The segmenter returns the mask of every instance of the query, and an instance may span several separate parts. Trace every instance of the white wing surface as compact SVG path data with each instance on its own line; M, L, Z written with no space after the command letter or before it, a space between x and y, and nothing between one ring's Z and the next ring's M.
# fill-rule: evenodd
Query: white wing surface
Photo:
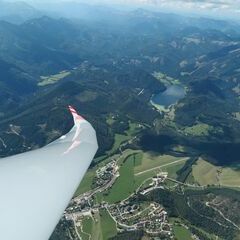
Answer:
M69 107L74 119L74 126L69 133L48 145L40 149L6 158L0 159L0 240L48 240L58 222L80 183L92 160L98 148L95 131L89 123L76 113L72 107Z

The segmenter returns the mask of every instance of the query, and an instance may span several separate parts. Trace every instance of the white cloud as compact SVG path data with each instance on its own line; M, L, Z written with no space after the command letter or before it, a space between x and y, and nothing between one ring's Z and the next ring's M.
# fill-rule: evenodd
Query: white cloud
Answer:
M223 16L237 17L240 18L239 14L240 12L240 0L117 0L109 0L110 3L117 2L128 4L150 5L152 5L159 8L165 8L178 10L183 11L196 12L203 13L213 13L214 15Z
M167 6L165 5L173 6L173 5L190 8L194 8L196 7L202 9L229 9L234 10L239 9L240 11L240 0L167 0L120 0L117 2L132 4L146 4L162 6ZM108 1L112 3L114 2L112 1Z

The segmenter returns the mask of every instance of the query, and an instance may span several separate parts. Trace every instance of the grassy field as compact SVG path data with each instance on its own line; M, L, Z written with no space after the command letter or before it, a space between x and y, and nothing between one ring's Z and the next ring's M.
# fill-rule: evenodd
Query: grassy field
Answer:
M159 156L160 161L157 161L157 166L156 163L149 162L147 158L145 163L145 159L144 156L148 156L149 153L138 152L130 151L126 152L124 158L123 156L119 162L120 164L120 177L116 181L110 190L103 193L97 193L97 202L106 201L110 203L115 203L125 199L131 195L144 181L156 175L160 171L157 169L152 169L152 167L160 166L162 165L180 160L181 161L161 168L164 171L168 171L171 178L176 178L176 172L183 167L187 158L182 160L182 158L177 158L170 156L162 156L164 157ZM137 169L146 170L150 169L150 171L144 172L138 175L135 174L140 172L135 170Z
M78 196L82 194L91 190L92 188L92 183L95 176L95 172L96 170L95 168L93 169L89 169L85 175L83 179L76 192L75 191L75 196Z
M189 230L182 226L178 225L174 225L173 228L174 234L177 240L193 240L193 238L191 236L191 232Z
M171 85L180 84L180 81L177 79L175 79L161 72L154 72L152 75L158 80L164 84L167 85Z
M141 161L137 159L138 165L136 165L134 169L134 173L137 174L144 171L158 167L162 165L163 165L178 161L179 160L184 159L188 160L185 158L181 158L168 155L162 155L156 154L149 152L143 153L138 155L138 158L142 158Z
M80 228L79 230L80 236L81 236L83 240L89 240L91 239L93 227L94 223L92 218L88 217L87 217L83 220L82 225L82 232Z
M139 124L131 122L129 122L129 128L126 132L127 135L129 136L133 136L137 134L140 130Z
M184 226L186 225L190 226L189 223L184 222L183 220L179 218L175 218L171 217L170 219L169 217L169 222L172 224L173 228L173 230L175 237L174 239L179 240L191 240L196 239L192 237L192 234L190 230L185 227ZM191 225L191 227L202 233L203 235L207 236L209 240L213 240L217 239L222 240L222 238L220 238L214 235L215 234L210 234L205 231L202 229L198 228L195 226ZM183 227L182 224L184 225Z
M83 220L82 225L82 232L80 229L79 232L83 240L105 240L110 238L116 235L117 233L116 225L114 221L111 217L106 210L100 210L100 212L95 214L93 218L89 217L85 217Z
M125 161L122 165L120 169L120 176L116 181L112 188L111 189L107 191L107 196L106 193L104 195L104 200L110 203L114 203L122 200L126 198L133 193L135 189L134 182L134 176L133 172L134 166L134 159L133 155L128 156ZM101 197L101 195L103 196L102 194L98 195Z
M177 177L177 171L178 171L183 167L187 160L187 158L185 158L185 161L177 162L171 165L164 167L160 168L162 169L162 171L168 172L168 177L171 178L176 179Z
M122 143L130 139L131 137L127 135L117 134L115 134L114 144L112 148L109 152L110 153L114 152L119 148Z
M81 229L79 228L78 227L78 231L80 235L82 240L90 240L89 235L85 234L87 233L81 232Z
M91 239L89 240L104 240L102 234L101 218L98 212L96 215L95 213L94 219L94 223L92 228L92 232Z
M176 179L177 175L176 172L182 168L184 166L185 162L186 161L182 161L182 162L177 163L164 167L161 168L162 171L167 172L168 172L168 177L175 179ZM135 188L139 187L143 181L156 175L159 171L160 170L155 169L151 171L149 171L139 175L135 175L134 179L135 183Z
M184 129L184 133L189 135L196 136L208 136L210 131L213 130L213 127L206 124L200 123L198 124L197 124L191 127L188 127Z
M214 184L225 186L234 187L240 187L240 166L225 167L221 167L215 166L212 164L200 158L197 162L197 164L193 166L193 171L192 173L195 180L197 182L201 185Z
M119 150L120 145L125 142L131 139L138 133L140 129L139 130L139 125L136 123L129 122L129 128L126 132L125 130L125 134L115 134L113 147L112 148L111 150L107 151L107 154L110 155L114 153L118 148ZM108 121L109 122L111 121L111 117Z
M147 172L143 174L136 176L134 176L134 181L135 189L136 189L147 179L149 179L156 175L158 172L156 171L150 171L152 172Z
M59 73L54 75L46 76L41 76L41 79L39 83L38 82L38 86L44 86L54 84L58 81L66 77L71 74L71 73L67 71L63 71Z
M83 222L83 228L82 226L83 232L87 233L91 235L92 234L92 230L94 223L92 218L90 217L86 217Z
M103 240L108 239L116 235L117 233L116 224L107 211L108 210L100 210L101 225Z

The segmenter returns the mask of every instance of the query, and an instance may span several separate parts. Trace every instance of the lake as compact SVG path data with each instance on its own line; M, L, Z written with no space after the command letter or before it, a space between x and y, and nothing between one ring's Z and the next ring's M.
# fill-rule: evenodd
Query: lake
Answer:
M179 85L174 85L170 86L163 92L159 94L154 95L151 100L155 104L163 106L166 108L170 107L169 106L174 104L185 96L186 93L184 87Z

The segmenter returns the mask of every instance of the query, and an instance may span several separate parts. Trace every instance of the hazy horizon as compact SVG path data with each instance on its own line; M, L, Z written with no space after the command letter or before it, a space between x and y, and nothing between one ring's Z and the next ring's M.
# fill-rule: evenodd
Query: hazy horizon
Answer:
M126 7L139 8L139 7L152 10L159 11L165 11L169 12L178 13L209 16L216 18L222 18L240 19L240 0L235 1L233 0L218 0L220 1L212 0L170 0L172 1L164 0L114 0L116 1L110 0L57 0L44 1L36 0L3 0L3 2L25 2L32 5L36 7L42 6L46 6L46 8L48 4L58 4L66 2L73 3L85 3L91 5L108 5Z

